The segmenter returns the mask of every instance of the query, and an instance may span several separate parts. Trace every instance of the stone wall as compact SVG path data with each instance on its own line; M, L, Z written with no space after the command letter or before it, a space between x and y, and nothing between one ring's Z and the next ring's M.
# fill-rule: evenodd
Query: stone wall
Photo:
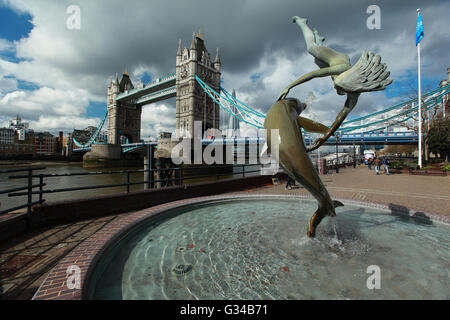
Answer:
M52 202L46 203L34 207L31 220L32 229L48 226L63 224L93 218L135 211L170 202L180 200L226 193L254 188L272 183L273 176L254 176L254 177L231 179L214 182L202 183L193 185L173 187L161 189L154 189L128 193L124 193L113 195L106 195L76 200ZM15 237L25 232L26 228L26 213L22 214L16 214L13 218L0 220L0 241Z

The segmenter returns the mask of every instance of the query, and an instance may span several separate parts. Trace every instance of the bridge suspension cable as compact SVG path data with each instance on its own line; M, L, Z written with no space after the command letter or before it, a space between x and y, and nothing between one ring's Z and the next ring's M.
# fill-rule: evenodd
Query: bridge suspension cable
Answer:
M102 120L94 133L87 142L83 144L79 142L73 137L72 138L73 141L76 146L80 148L88 148L93 144L95 144L95 141L100 133L106 120L108 115L108 111L106 111L106 113L103 119Z
M371 114L344 122L340 129L338 130L338 134L348 134L355 133L356 130L369 129L366 131L358 131L357 133L365 134L370 133L401 124L411 119L418 115L418 105L414 106L416 99L408 101ZM232 116L245 123L258 128L263 128L266 115L248 106L228 92L227 90L220 86L220 91L224 94L218 93L203 81L195 74L195 79L212 100L220 106L220 108ZM438 107L443 101L443 97L450 92L450 85L431 91L423 96L425 112ZM73 143L79 148L88 148L95 143L108 117L107 111L96 130L86 143L80 143L72 136ZM356 122L366 120L369 122L359 125L350 125ZM389 115L389 112L393 112L399 110L395 115ZM129 149L134 150L135 146ZM384 114L384 118L380 119Z
M265 115L249 107L234 97L227 91L220 87L220 88L224 93L223 95L217 92L204 82L196 75L195 76L196 80L202 88L209 96L212 100L216 102L221 108L232 116L248 124L258 128L263 128L263 126Z
M383 113L389 112L393 110L410 106L417 102L417 98L404 102L371 114L346 121L342 124L345 125L355 122L360 121L379 115ZM441 88L433 90L423 95L422 97L424 101L425 102L431 99L433 99L437 97L441 97L449 93L450 89L450 85L448 85Z
M380 130L390 127L398 125L407 121L418 115L418 106L412 107L407 106L406 109L392 116L381 119L375 119L371 122L357 126L352 126L348 127L344 125L337 131L342 132L346 132L348 133L353 131L376 126L378 127L367 132L370 132ZM440 106L438 105L443 102L442 96L428 101L424 103L424 112Z
M401 124L411 119L418 114L418 107L414 105L415 100L411 100L406 102L393 106L371 114L344 122L338 132L343 133L351 133L352 131L364 129L371 129L362 133L369 133ZM265 115L255 110L239 100L222 87L219 87L223 94L218 93L205 83L196 75L196 80L207 94L226 112L244 122L258 128L263 128L263 124ZM443 96L449 93L450 89L450 85L432 91L424 95L424 101L425 111L438 107L443 101ZM352 125L354 122L368 120L367 123L359 125ZM397 109L401 109L393 115L388 112L396 112ZM383 115L385 117L380 119ZM372 128L378 126L374 129Z

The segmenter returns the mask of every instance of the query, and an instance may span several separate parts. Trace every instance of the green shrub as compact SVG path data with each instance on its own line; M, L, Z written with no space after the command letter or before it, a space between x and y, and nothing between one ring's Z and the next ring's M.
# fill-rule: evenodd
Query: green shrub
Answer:
M416 169L417 167L417 163L406 162L405 165L407 167L412 169Z
M402 170L404 165L404 161L393 161L391 164L391 168L398 170Z
M439 158L432 158L428 160L430 164L434 164L443 162L443 160Z

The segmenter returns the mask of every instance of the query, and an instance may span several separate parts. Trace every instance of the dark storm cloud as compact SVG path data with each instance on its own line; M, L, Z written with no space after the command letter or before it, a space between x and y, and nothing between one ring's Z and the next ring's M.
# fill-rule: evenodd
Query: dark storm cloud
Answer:
M377 43L391 42L395 46L395 37L404 33L414 41L416 7L423 6L425 26L432 21L430 14L427 22L427 11L433 12L433 20L447 19L445 10L433 10L443 6L443 1L355 1L347 0L339 1L243 0L211 1L199 0L177 1L172 0L160 1L137 0L124 2L125 1L107 1L70 1L74 3L79 2L82 8L83 28L77 36L67 30L68 37L74 37L73 48L80 57L77 61L56 60L52 63L75 73L87 73L108 75L141 65L149 65L162 75L173 71L178 39L182 39L185 46L189 47L192 33L200 28L205 37L209 51L214 54L215 48L219 46L224 67L228 71L249 71L257 65L266 51L283 51L290 57L302 54L305 50L302 34L297 26L292 23L291 16L296 15L308 18L311 26L317 28L321 34L325 36L330 47L346 52L348 48L377 48ZM382 30L369 30L366 26L367 15L366 10L370 4L376 4L381 8ZM66 8L63 4L61 10Z
M73 71L108 75L141 65L150 66L161 75L174 71L177 42L180 37L183 41L183 45L189 47L193 32L202 29L210 54L215 55L215 48L219 47L224 69L228 72L250 72L260 61L266 52L280 51L293 58L305 52L305 47L302 35L298 27L291 22L292 15L308 17L311 26L317 28L327 39L326 43L336 50L348 53L354 61L358 59L361 51L367 49L375 50L388 43L396 47L396 36L409 37L413 43L415 31L416 8L422 6L426 29L434 21L445 21L449 6L442 1L338 1L273 1L259 0L237 1L203 1L199 0L179 1L135 1L125 3L121 1L105 1L99 13L97 0L95 5L82 3L87 23L85 32L90 34L89 41L80 41L80 46L75 48L86 58L73 65ZM367 15L366 10L370 4L377 4L381 10L382 30L369 30L366 26ZM444 39L433 39L432 35L427 34L426 41L434 42L428 50L430 54L423 62L443 60L439 44L450 43ZM433 63L432 69L434 73L442 72L443 64ZM395 63L399 57L384 57L387 61Z
M35 29L17 45L18 56L28 59L30 63L13 66L4 63L0 66L19 79L36 82L40 85L68 91L76 91L74 97L87 91L89 99L106 102L106 88L109 77L128 69L135 79L145 71L154 77L166 75L175 71L175 61L179 38L184 46L190 47L192 33L200 29L205 38L207 48L214 59L216 46L220 48L224 79L227 89L235 88L247 103L265 112L285 85L307 72L317 68L311 57L307 55L303 37L298 26L292 23L292 15L308 18L311 27L316 28L326 39L325 45L349 55L353 64L358 60L363 50L370 50L380 54L389 67L396 86L414 79L416 58L415 35L417 7L422 8L425 31L423 43L423 77L433 79L443 79L448 65L447 53L450 48L448 22L449 1L407 1L343 0L339 1L269 0L106 0L43 0L35 1L3 0L14 7L31 13ZM293 90L293 94L303 99L309 91L319 96L315 108L331 120L346 98L336 96L330 79L318 79ZM77 3L81 8L82 28L78 32L66 29L66 7ZM369 94L358 103L358 111L363 112L380 108L380 103L389 103L384 94ZM366 25L368 7L374 4L381 8L381 30L369 30ZM174 112L174 99L165 104Z

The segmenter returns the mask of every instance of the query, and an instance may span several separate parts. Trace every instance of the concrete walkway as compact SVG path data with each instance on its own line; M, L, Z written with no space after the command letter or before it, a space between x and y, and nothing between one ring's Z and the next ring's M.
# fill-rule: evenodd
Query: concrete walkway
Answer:
M20 237L0 244L0 299L31 299L38 288L49 272L61 258L86 239L101 229L106 228L113 221L129 214L117 215L89 220L70 224L36 230ZM450 217L450 176L417 176L405 174L388 175L382 174L377 176L373 170L369 171L365 165L355 168L342 168L339 174L322 175L322 179L333 198L373 202L403 206L419 211L447 216ZM248 190L242 190L240 194L244 193L308 195L307 191L302 188L286 191L283 184Z

